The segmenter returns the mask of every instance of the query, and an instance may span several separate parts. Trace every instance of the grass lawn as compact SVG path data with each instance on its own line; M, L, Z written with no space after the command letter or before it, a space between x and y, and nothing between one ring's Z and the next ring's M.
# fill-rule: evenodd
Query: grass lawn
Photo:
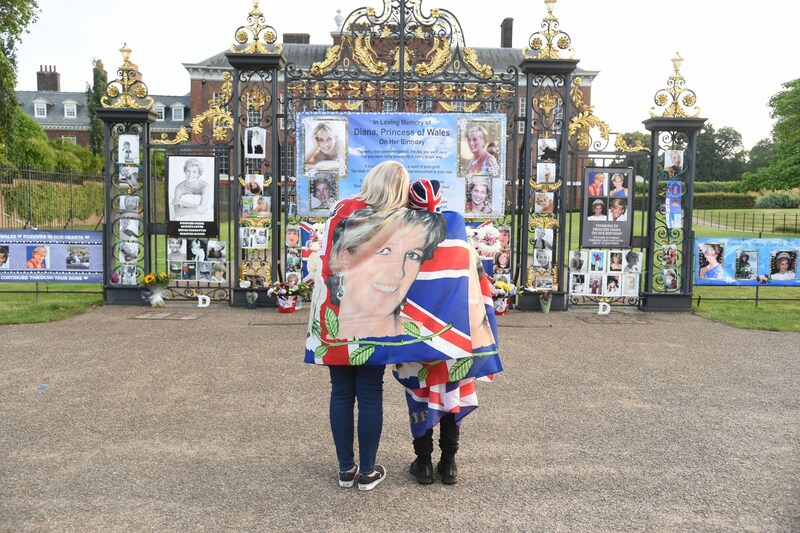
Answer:
M39 293L34 292L36 288L36 283L7 283L0 285L0 325L35 323L40 323L63 319L83 312L92 307L103 305L103 294L99 284L39 283ZM33 291L23 293L10 291ZM66 291L56 293L51 291Z
M800 287L760 287L758 293L759 298L779 298L794 299L794 301L759 301L757 306L754 300L756 293L756 287L726 287L694 286L693 312L712 320L721 322L738 328L800 332ZM709 298L730 298L733 300L713 300Z

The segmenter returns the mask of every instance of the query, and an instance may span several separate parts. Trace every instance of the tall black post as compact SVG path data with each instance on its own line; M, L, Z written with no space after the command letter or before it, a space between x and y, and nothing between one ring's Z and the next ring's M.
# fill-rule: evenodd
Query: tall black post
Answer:
M684 80L679 71L683 59L677 54L673 60L674 74L669 77L667 87L657 92L655 98L656 105L664 108L660 113L651 110L652 118L643 122L651 136L651 154L649 177L649 214L646 249L648 265L640 308L649 311L690 311L693 296L694 234L692 230L693 210L693 195L696 169L697 137L707 119L696 117L699 113L694 92L684 87Z
M561 229L566 219L565 200L568 173L567 164L568 129L567 122L570 112L570 80L579 60L561 58L561 52L572 44L568 34L560 30L557 18L552 14L553 2L545 2L548 12L542 23L544 30L533 34L529 40L529 47L523 50L524 59L520 67L526 77L525 130L523 140L521 185L523 192L523 203L520 207L520 220L527 222L520 225L520 247L521 282L526 287L537 285L537 278L552 278L554 290L550 291L550 308L554 310L566 310L567 280L559 277L564 262L565 236ZM535 233L537 228L553 230L552 256L546 269L536 257ZM521 309L537 309L541 308L540 293L520 292L517 307ZM537 176L536 168L549 169L551 164L555 164L555 175Z
M265 23L265 17L256 4L247 17L248 25L238 28L235 34L236 42L226 56L234 70L233 79L232 113L234 117L233 133L234 145L232 168L236 178L244 179L247 174L262 174L264 178L263 194L271 199L270 216L241 217L241 210L236 210L235 251L232 305L248 305L247 293L256 294L257 298L253 303L260 305L274 305L274 300L266 295L266 287L281 276L281 265L285 264L281 255L283 229L281 208L280 131L278 124L279 91L278 86L278 73L285 64L281 45L276 43L276 31ZM260 250L243 250L240 237L240 228L268 229L270 249L259 255ZM253 154L258 150L254 144L256 138L262 143L263 153ZM240 197L244 191L237 185Z
M101 100L102 108L97 110L97 116L104 122L105 148L104 159L105 201L104 250L104 297L107 304L125 304L144 303L140 289L150 261L150 251L149 227L151 216L146 206L149 206L149 179L150 173L146 147L149 139L149 127L157 118L152 110L153 100L147 94L147 89L136 69L129 59L131 50L125 45L120 50L123 56L123 63L118 70L118 78L107 85L106 94Z

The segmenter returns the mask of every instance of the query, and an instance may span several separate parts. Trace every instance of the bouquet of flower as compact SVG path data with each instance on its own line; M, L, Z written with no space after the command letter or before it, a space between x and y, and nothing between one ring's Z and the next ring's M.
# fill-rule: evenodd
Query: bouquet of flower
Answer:
M304 298L310 295L311 291L311 287L306 283L301 281L297 282L291 281L274 281L269 287L267 291L268 296L274 296L277 298L286 298L294 296L301 298Z
M500 236L499 230L493 224L487 224L479 227L475 230L473 243L476 249L482 257L493 257L501 249Z
M491 293L493 299L497 299L506 298L517 295L516 288L514 285L501 280L497 280L492 283Z
M166 287L169 285L170 281L168 274L165 271L160 273L148 273L144 278L143 282L144 286L150 289L158 287Z

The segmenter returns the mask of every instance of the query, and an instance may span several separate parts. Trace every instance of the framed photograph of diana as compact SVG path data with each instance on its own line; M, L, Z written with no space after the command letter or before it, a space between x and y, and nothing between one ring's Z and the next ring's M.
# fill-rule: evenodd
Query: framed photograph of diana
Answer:
M303 176L313 178L318 171L325 171L329 176L341 178L346 177L348 173L348 117L315 115L303 117L302 122L302 162Z
M466 118L458 119L458 137L457 146L459 163L457 176L466 177L479 175L500 176L500 161L501 155L500 150L505 137L504 133L501 129L501 120L493 118L477 118L470 120Z
M195 236L209 236L217 234L215 220L215 157L188 156L170 156L167 161L167 186L168 219L167 230L168 235L178 237L190 235ZM205 235L198 235L198 231L202 226ZM183 224L186 222L201 222L204 224Z

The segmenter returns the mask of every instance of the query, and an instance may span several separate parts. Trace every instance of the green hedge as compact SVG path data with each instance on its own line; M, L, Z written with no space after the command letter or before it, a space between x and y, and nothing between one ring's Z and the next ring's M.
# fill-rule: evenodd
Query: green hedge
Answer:
M715 181L709 182L695 182L694 187L694 192L697 193L724 192L739 192L738 186L739 188L740 183L735 181L727 181L725 182Z
M88 220L93 215L102 216L104 208L104 185L99 182L85 182L81 185L73 185L71 194L69 185L35 182L31 185L21 180L15 180L14 185L4 187L0 190L3 196L6 211L10 214L15 214L18 218L27 219L30 207L33 215L32 224L39 226L45 226L52 222L70 219L70 194L72 198L73 217L77 220Z
M751 209L755 207L755 203L756 195L749 193L743 194L739 193L717 192L712 192L702 193L696 192L693 197L694 199L694 209Z
M780 191L778 192L771 192L759 197L756 201L756 207L766 209L792 209L800 207L800 195L792 192Z

